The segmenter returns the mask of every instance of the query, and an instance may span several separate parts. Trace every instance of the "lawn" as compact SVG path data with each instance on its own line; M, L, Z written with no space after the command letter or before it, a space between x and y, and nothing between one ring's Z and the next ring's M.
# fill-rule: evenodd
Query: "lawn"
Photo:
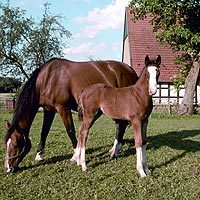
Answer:
M70 200L88 200L97 199L101 200L126 199L148 200L152 199L185 200L192 199L196 200L200 198L200 115L196 115L191 117L179 117L172 115L165 116L161 115L153 114L150 119L148 129L147 161L149 169L147 178L140 178L136 170L136 160L135 149L133 145L132 132L132 127L127 128L122 148L117 159L110 160L108 152L114 142L115 128L113 121L103 115L91 129L87 144L86 158L88 165L88 171L83 173L80 166L72 165L69 160L73 152L72 146L69 139L66 135L64 127L58 115L56 117L52 126L47 142L45 156L45 162L38 164L34 164L34 159L40 134L42 118L42 112L37 114L30 132L30 138L32 142L32 148L29 154L25 158L19 166L23 169L15 174L6 175L3 171L4 148L1 144L0 153L0 158L2 165L2 169L0 172L0 200L22 199L31 200L59 200L63 199ZM11 120L12 115L7 113L1 113L0 118L0 139L3 139L5 132L4 128L2 124L5 118ZM74 115L76 130L81 122L76 121L78 116Z

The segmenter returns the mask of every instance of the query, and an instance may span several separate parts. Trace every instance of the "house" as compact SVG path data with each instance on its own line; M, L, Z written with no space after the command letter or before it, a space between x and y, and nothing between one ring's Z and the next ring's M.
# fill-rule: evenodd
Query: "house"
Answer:
M142 20L133 21L133 17L129 10L128 6L125 10L124 29L123 40L122 61L132 66L139 76L144 65L144 59L146 55L156 57L158 54L161 55L162 61L158 86L158 90L156 94L153 99L155 104L174 104L180 103L183 97L184 93L184 88L177 92L173 85L172 80L173 77L178 74L179 69L174 63L175 59L180 53L173 51L170 47L165 44L162 44L156 40L156 36L154 32L150 21L151 19L150 14ZM195 98L195 103L200 102L200 93L196 91Z

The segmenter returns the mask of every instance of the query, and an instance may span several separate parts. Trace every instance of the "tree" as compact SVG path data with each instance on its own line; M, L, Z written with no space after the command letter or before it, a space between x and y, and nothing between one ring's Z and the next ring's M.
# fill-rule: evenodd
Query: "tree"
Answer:
M59 21L62 17L58 15L52 15L49 10L49 4L46 3L44 6L44 13L41 19L38 23L31 17L25 17L26 12L17 7L18 8L11 8L9 4L1 5L0 6L2 13L0 16L0 64L1 72L5 75L9 74L10 75L26 78L28 78L32 71L37 67L39 67L48 60L53 57L62 57L63 55L62 50L65 44L64 39L68 39L71 35L70 33Z
M198 0L168 0L170 1L162 0L159 1L155 0L131 0L130 5L131 10L134 16L135 20L143 18L149 13L152 17L152 21L153 29L157 36L157 39L162 42L168 43L174 50L183 52L182 58L187 58L186 63L188 67L188 63L192 63L188 69L188 73L185 80L185 92L183 100L180 105L178 113L179 115L186 114L193 114L193 103L195 88L198 80L200 68L200 5Z
M20 88L22 83L21 82L19 79L17 79L9 77L0 77L0 93L6 93L15 92Z

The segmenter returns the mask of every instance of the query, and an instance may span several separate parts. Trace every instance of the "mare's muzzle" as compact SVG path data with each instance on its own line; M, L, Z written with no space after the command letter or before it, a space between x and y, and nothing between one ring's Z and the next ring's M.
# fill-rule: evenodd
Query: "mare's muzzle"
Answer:
M15 172L19 171L19 167L18 166L14 167L13 166L4 170L6 174L7 173L17 173Z

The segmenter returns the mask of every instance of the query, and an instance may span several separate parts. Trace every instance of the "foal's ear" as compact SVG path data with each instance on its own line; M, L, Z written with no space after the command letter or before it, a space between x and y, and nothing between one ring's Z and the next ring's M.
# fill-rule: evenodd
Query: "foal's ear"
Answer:
M150 56L146 55L145 60L145 66L149 66L148 65L150 61L149 57Z
M160 65L161 63L161 57L162 56L158 55L156 61L157 65Z
M9 121L8 120L4 120L4 126L6 129L7 131L9 129L10 125Z

